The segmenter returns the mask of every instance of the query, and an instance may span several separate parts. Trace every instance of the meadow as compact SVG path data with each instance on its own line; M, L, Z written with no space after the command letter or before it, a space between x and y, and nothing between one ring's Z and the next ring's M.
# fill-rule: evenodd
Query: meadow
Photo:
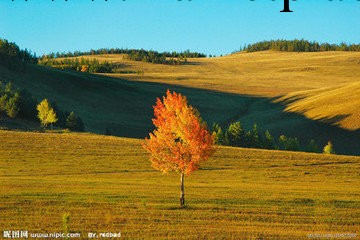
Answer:
M147 155L141 146L142 140L89 134L62 133L38 133L7 131L0 131L0 205L1 213L0 224L3 229L22 229L31 232L41 232L64 231L63 216L69 213L70 219L66 226L72 232L80 232L85 236L90 232L121 232L123 239L308 239L308 234L317 233L360 233L360 157L289 152L223 147L218 147L216 154L197 171L185 178L185 195L188 206L184 209L179 209L179 177L176 173L165 175L152 169Z

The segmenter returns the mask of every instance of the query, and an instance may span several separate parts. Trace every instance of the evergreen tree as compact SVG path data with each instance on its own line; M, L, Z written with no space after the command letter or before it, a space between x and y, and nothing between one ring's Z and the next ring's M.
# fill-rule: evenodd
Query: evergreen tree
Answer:
M28 91L24 89L20 93L20 104L19 102L20 109L19 116L26 119L35 120L36 118L36 110L37 102Z
M8 101L8 96L7 94L3 94L0 98L0 114L2 113L6 113L6 105Z
M215 136L215 143L220 145L224 144L224 139L225 137L221 127L218 125L220 124L214 123L212 127L212 131Z
M297 138L288 138L288 140L286 146L286 150L291 151L299 151L300 149L300 143Z
M283 150L286 150L287 137L285 135L281 135L279 138L278 143L279 141L279 148Z
M316 141L312 139L312 141L311 139L308 145L307 145L306 150L307 152L311 152L318 153L319 152L319 148L316 142L314 142Z
M20 96L19 92L16 92L13 97L9 98L8 102L6 104L6 111L7 115L11 118L14 118L18 116L20 109Z
M73 110L68 116L66 119L66 127L73 131L84 131L84 124L80 117L76 116L76 115Z
M279 144L281 149L291 151L299 151L300 149L300 143L297 138L293 138L289 137L289 138L284 135L281 135L279 138Z
M260 139L257 125L256 122L253 126L253 128L248 134L248 146L246 147L259 148L260 148Z
M66 127L70 129L71 130L75 130L76 128L77 122L77 118L74 112L72 111L68 116L66 119Z
M262 148L269 149L275 149L274 139L273 137L268 130L266 130L264 135L264 140L262 142Z
M231 123L225 135L225 142L228 144L226 145L235 146L239 146L243 145L244 135L245 135L240 122L233 122L235 123Z

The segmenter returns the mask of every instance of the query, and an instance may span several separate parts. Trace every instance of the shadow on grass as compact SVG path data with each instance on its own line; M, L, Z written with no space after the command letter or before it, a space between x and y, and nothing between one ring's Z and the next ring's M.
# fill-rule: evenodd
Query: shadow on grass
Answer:
M276 139L282 134L292 137L297 137L300 141L302 146L306 146L311 139L315 140L321 149L331 139L337 154L360 155L360 130L351 131L340 128L333 124L348 116L344 115L335 116L330 119L312 120L299 113L285 112L287 103L298 99L291 99L286 102L275 102L274 99L199 89L159 83L127 80L99 75L56 70L40 66L28 66L26 73L12 73L7 75L0 71L0 78L11 81L19 88L26 88L39 99L48 98L52 101L56 101L60 108L66 111L74 111L83 119L87 131L104 134L107 129L111 135L136 138L145 138L153 129L152 120L153 114L153 107L157 97L164 96L167 89L179 92L187 97L190 104L198 109L202 117L210 127L215 121L225 127L233 121L241 121L242 125L246 130L250 130L253 124L257 123L260 130L264 131L268 129ZM9 75L12 79L6 79Z

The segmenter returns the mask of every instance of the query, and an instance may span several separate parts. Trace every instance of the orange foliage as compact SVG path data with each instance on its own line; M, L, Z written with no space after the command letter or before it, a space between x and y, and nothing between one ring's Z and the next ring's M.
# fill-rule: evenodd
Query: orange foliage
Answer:
M174 171L187 174L187 175L198 168L200 163L208 159L215 152L214 141L214 136L210 134L196 109L188 105L186 97L174 92L167 90L166 97L164 97L162 102L158 97L154 109L154 116L153 123L156 128L150 135L150 139L146 138L143 146L150 154L150 160L154 168L165 173L170 171Z
M88 70L88 65L82 65L81 72L87 72Z

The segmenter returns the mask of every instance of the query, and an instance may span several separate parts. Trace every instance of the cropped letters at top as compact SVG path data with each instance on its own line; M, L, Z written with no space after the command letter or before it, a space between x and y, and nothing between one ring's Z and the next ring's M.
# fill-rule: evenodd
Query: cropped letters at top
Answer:
M293 12L290 10L289 1L291 0L284 0L284 9L280 12Z

